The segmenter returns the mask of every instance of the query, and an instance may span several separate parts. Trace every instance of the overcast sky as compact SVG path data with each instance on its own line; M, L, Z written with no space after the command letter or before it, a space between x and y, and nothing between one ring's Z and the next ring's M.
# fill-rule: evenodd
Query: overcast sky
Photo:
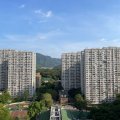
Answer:
M62 52L74 52L82 50L85 48L99 47L108 46L120 46L120 0L0 0L0 49L6 49L27 50L37 52L54 57L60 58Z

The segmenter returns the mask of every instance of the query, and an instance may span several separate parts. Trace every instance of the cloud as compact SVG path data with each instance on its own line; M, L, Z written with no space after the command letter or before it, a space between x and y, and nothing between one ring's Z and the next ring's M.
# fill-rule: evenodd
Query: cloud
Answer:
M46 16L47 17L51 17L52 15L52 11L47 11Z
M48 18L52 17L53 13L51 10L44 12L40 9L36 10L35 9L34 13L37 14L42 17Z
M104 42L108 42L108 40L104 38L102 38L98 41Z
M23 4L18 7L20 8L25 8L25 4Z

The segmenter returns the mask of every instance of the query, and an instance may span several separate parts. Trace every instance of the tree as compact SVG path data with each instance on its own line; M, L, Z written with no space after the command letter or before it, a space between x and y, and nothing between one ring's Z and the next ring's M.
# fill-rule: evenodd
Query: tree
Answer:
M35 101L37 97L36 93L34 93L33 96L33 101Z
M80 88L75 89L77 88L73 88L69 90L68 93L71 98L74 98L76 94L81 94L81 92Z
M25 90L23 94L23 100L27 101L29 97L29 91L27 90Z
M90 118L92 118L94 120L119 120L120 118L120 113L119 115L120 111L120 101L116 100L114 102L110 103L103 103L97 107L93 107L90 112Z
M9 110L7 108L3 107L3 104L0 104L0 120L12 120L12 118L11 118Z
M53 102L51 94L47 93L45 93L44 95L43 93L42 100L46 102L45 103L46 107L50 108Z
M76 94L75 97L75 101L78 102L83 102L84 101L82 96L80 94Z
M35 120L35 117L40 113L43 111L45 111L47 109L45 105L45 102L43 100L39 102L34 102L29 106L28 110L28 114L31 120Z
M116 96L116 100L119 100L120 102L120 94L117 94Z
M61 82L56 82L55 86L55 90L60 91L58 90L63 90L63 88L61 84Z
M58 92L56 90L52 89L49 89L45 91L50 94L51 94L53 100L57 101L59 97Z
M86 105L85 101L80 101L82 102L75 102L74 104L77 109L82 110L86 107Z
M59 89L61 88L58 82L52 82L54 83L49 82L47 83L41 83L43 84L39 87L41 88L38 88L36 94L37 92L36 97L37 95L37 100L43 99L42 98L43 94L47 93L51 94L52 97L54 101L57 101L59 97Z
M82 96L80 95L82 94L76 94L74 98L74 104L77 109L82 110L86 108L86 100L84 100Z
M8 91L4 91L0 96L0 102L4 104L5 103L9 102L10 99L11 101L11 97Z
M42 77L46 78L50 78L56 80L60 80L61 78L61 66L57 66L59 67L55 67L52 69L38 69L37 72L41 72L39 73L43 76Z

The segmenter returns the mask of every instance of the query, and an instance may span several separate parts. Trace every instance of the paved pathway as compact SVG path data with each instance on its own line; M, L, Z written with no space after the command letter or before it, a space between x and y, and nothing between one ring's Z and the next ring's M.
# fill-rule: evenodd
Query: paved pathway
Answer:
M56 106L51 106L50 116L50 120L62 120L61 115L61 110L59 106L55 105Z

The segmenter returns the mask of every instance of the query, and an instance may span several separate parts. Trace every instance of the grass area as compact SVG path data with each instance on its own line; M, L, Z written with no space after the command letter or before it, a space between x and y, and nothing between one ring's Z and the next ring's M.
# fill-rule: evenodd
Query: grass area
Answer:
M89 113L83 112L72 110L68 110L62 109L61 114L62 112L62 120L76 120L82 118L86 118L88 114Z
M41 113L39 119L40 120L49 120L50 115L50 111L45 111Z

